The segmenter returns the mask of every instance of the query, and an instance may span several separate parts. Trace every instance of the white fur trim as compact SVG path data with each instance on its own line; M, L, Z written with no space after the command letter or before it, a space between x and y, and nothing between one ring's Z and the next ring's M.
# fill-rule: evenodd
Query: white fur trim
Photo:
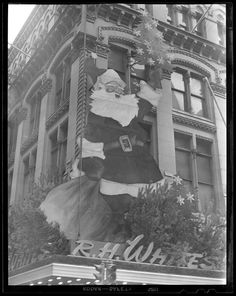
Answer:
M104 150L103 152L104 144L105 143L100 142L96 143L92 142L89 141L84 138L83 137L82 146L82 156L83 158L88 157L98 157L104 159L105 159ZM77 143L80 148L80 137L78 137L77 142Z
M138 115L138 100L135 96L135 94L127 95L122 95L118 98L115 97L115 93L110 93L103 89L94 91L91 97L93 100L90 105L91 105L91 112L101 116L112 118L119 122L123 126L127 126L134 117Z
M134 197L136 197L138 196L138 192L139 190L148 186L155 188L159 181L154 183L148 184L144 183L128 184L121 183L115 182L101 178L100 188L100 192L107 195L108 195L128 194Z

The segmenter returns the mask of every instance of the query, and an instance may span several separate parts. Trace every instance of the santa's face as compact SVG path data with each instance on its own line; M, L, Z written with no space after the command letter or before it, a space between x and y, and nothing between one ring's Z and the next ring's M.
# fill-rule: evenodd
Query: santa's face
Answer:
M123 95L124 90L123 89L116 81L111 81L113 82L109 82L105 84L104 85L106 92L110 93L114 93L118 95Z

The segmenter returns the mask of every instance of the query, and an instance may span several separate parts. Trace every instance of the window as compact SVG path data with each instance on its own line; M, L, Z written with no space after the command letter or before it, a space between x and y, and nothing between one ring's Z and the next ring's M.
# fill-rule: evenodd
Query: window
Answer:
M217 22L217 28L218 32L219 44L223 46L225 45L225 31L224 26L222 22Z
M178 27L184 30L188 30L188 24L187 13L186 11L182 9L183 10L178 10L176 11L177 23Z
M69 58L66 58L56 69L55 71L56 81L55 103L55 106L54 111L56 111L65 101L69 99L70 95L71 74L71 63Z
M8 143L8 150L9 156L15 153L17 137L18 127L18 125L14 122L15 123L11 123L9 126Z
M194 27L195 29L193 33L197 34L199 36L203 36L203 24L201 21L198 25L197 24L201 17L202 15L200 13L196 13L196 14L192 16L191 21L192 21L191 24L192 26L191 31ZM196 25L198 26L196 27L195 27Z
M36 149L32 151L23 159L24 168L24 172L23 191L23 196L24 198L31 192L34 180L35 171L36 163L37 151Z
M175 140L176 160L176 168L178 173L184 181L185 186L187 187L190 192L193 188L192 181L193 183L192 168L191 142L191 138L190 136L178 133L175 133Z
M168 12L167 13L167 21L169 24L173 24L173 17L174 19L173 14L173 5L166 5L167 7Z
M8 175L8 204L10 201L11 191L13 176L13 171L12 169Z
M184 181L185 186L190 192L193 188L197 189L199 201L199 210L203 212L209 211L213 210L213 206L214 190L213 181L212 158L212 141L175 132L175 140L176 162L176 166L177 172Z
M121 79L125 82L126 80L126 74L125 61L127 64L127 53L125 50L119 49L116 47L112 47L109 53L108 62L108 68L113 69L118 73Z
M172 73L171 77L172 89L172 98L173 108L191 113L192 114L197 115L203 117L208 117L204 92L204 86L203 82L202 77L194 73L186 71L180 69L176 69L176 71Z
M181 29L188 31L192 31L192 30L195 26L203 14L199 7L198 9L199 11L193 14L191 14L188 7L181 5L166 5L168 10L167 15L167 23L178 27ZM198 35L199 36L203 36L203 23L201 22L195 29L193 33Z
M38 93L31 99L30 106L30 113L29 130L29 138L34 132L38 131L39 123L40 112L41 104L41 95L42 94Z
M145 79L146 73L146 71L144 66L140 64L136 64L130 68L130 77L129 76L127 64L128 62L127 50L123 49L113 46L110 51L109 54L108 64L108 68L113 69L118 73L120 77L127 85L126 90L128 89L129 81L128 82L129 78L130 78L130 87L131 93L135 93L139 90L139 86L140 80L147 80Z
M50 163L51 171L52 175L57 175L61 178L62 178L65 171L66 163L66 157L67 141L68 125L68 121L64 123L59 127L50 135L51 149L51 159Z

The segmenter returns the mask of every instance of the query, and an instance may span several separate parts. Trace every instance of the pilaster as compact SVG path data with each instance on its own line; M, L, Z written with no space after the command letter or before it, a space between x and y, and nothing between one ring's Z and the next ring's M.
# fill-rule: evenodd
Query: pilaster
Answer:
M21 192L20 188L22 188L22 180L20 180L21 175L22 175L20 171L22 164L22 159L20 149L21 151L21 141L23 130L23 121L19 124L18 128L17 139L16 143L15 158L16 161L14 162L13 173L12 184L10 200L10 204L12 204L18 201Z
M172 101L171 82L170 77L171 79L171 67L162 67L162 87L163 95L157 107L157 127L158 147L158 151L159 167L162 172L167 170L169 173L176 174L175 146L174 139L174 132L172 116Z

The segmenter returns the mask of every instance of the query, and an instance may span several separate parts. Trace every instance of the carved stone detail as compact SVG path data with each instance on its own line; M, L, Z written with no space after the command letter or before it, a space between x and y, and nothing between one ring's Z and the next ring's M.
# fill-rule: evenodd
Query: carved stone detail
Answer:
M220 96L224 98L225 98L226 94L226 88L222 85L215 83L210 83L212 89L215 95Z
M174 124L175 123L176 123L187 126L194 127L192 128L203 130L211 133L215 133L216 131L216 126L212 123L213 124L209 123L203 122L199 120L183 116L182 116L178 114L173 114L172 116Z

